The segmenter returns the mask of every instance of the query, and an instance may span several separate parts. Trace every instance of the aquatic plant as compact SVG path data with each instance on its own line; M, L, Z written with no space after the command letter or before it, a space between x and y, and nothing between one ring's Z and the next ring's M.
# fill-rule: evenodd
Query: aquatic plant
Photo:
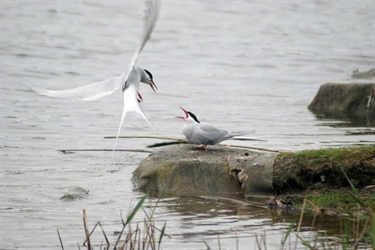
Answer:
M357 210L346 209L347 215L352 219L348 220L341 220L340 226L341 232L341 244L337 245L337 247L333 249L375 249L375 222L374 209L370 203L364 201L342 167L340 168L351 188L351 192L344 194L333 193L333 197L338 197L346 200L350 197L357 205ZM307 198L305 198L303 202L300 217L296 229L296 235L298 240L309 249L332 249L332 247L325 242L326 238L318 238L318 233L314 240L306 239L300 235L301 227L305 212L308 206L309 205L314 208L317 217L323 210L321 206L316 204ZM296 225L292 224L287 231L282 241L282 246L290 236L293 229ZM297 240L295 240L295 249L297 249ZM314 223L310 226L314 228ZM323 203L327 200L323 199ZM322 204L321 200L318 201ZM315 217L313 221L315 221Z
M122 225L122 229L118 232L118 236L113 248L115 250L122 250L127 249L131 250L135 249L142 250L151 249L153 250L160 249L163 237L168 236L165 232L166 226L166 221L161 229L155 226L154 215L155 211L160 199L157 200L156 204L148 206L150 209L148 213L143 207L145 201L148 195L144 195L134 207L129 212L125 220L121 217ZM90 232L89 230L87 214L85 208L83 211L83 220L85 235L85 240L82 245L88 249L93 249L94 247L91 240L92 235L98 226L100 227L102 233L106 243L104 247L102 243L99 247L101 249L110 249L111 245L105 232L100 222L97 222ZM132 222L135 216L141 209L144 211L146 218L144 218L143 223L137 222L135 228L132 227ZM63 240L58 229L57 232L61 248L64 249ZM79 244L77 249L80 249Z

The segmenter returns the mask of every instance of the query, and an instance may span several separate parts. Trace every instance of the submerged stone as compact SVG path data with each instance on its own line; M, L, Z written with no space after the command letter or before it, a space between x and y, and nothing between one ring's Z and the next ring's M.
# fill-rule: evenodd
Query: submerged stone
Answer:
M191 195L195 196L204 195L241 195L247 197L254 195L272 195L273 191L272 180L272 164L276 153L269 153L236 148L231 148L220 146L216 146L210 147L205 150L198 150L194 145L174 145L162 148L150 155L140 163L139 167L133 172L132 180L138 190L151 193L158 192L164 192L176 195Z
M78 186L74 186L74 187L69 188L69 190L59 199L67 201L71 201L84 198L88 196L89 190L87 190L83 188Z
M374 78L375 80L375 68L373 68L368 71L364 71L360 72L358 69L354 70L352 74L352 78L359 79L367 79Z

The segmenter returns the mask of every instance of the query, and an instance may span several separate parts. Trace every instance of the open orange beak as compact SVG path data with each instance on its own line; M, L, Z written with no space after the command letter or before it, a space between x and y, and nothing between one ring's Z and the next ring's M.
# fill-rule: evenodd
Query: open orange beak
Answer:
M188 116L189 116L187 112L184 108L180 107L184 112L185 114L185 116L176 116L176 118L184 119L184 120L188 118Z
M156 92L156 90L158 90L157 86L156 85L153 80L150 80L150 84L149 84L153 91Z

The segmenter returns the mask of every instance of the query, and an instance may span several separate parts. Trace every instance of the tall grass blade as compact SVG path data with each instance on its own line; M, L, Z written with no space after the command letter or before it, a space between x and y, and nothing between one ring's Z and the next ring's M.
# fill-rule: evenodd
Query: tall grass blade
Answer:
M206 245L207 249L207 250L211 250L211 248L205 240L202 240L205 245Z
M310 243L299 235L296 235L299 240L301 240L302 244L307 247L307 248L311 250L315 250L316 248L313 247L315 246L310 245ZM295 248L296 249L297 249L296 245Z
M89 237L91 237L91 236L97 227L99 225L102 231L102 232L107 244L107 249L109 248L110 244L105 232L100 222L97 222L89 234ZM83 244L83 246L85 246L87 241L87 236L86 239Z
M284 248L285 244L291 233L293 228L295 227L295 225L293 222L288 228L288 230L286 232L284 237L281 242L282 246L282 250Z
M343 168L342 167L341 165L340 168L340 169L344 175L350 186L353 192L357 195L358 195L358 193L355 187L351 181L350 180L347 174Z
M118 249L117 248L117 246L127 225L131 222L135 215L139 210L142 206L147 196L147 194L143 196L143 197L138 203L132 210L128 216L126 221L125 224L122 218L123 227L118 237L115 245L114 246L114 250Z
M353 192L354 193L350 193L349 191L349 195L352 197L354 201L361 205L362 207L366 207L365 203L364 202L360 197L357 190L354 185L350 180L347 174L344 169L340 166L340 169L344 175L350 186Z
M219 250L221 250L221 246L220 237L218 234L218 242Z
M57 233L59 238L61 249L64 250L64 248L60 234L58 229L57 228Z
M165 222L160 234L158 244L158 249L160 249L162 238L163 238L166 226L166 222Z
M349 246L349 234L348 223L344 223L344 234L343 236L341 245L343 250L347 250Z
M83 211L83 216L84 228L86 237L87 247L89 249L91 249L90 235L89 232L87 218L86 214L86 210L84 208Z
M370 237L372 242L372 246L374 250L375 248L375 215L372 219L372 221L370 231Z
M138 203L128 216L126 221L125 224L126 225L130 223L131 222L135 215L139 210L142 206L144 202L147 197L147 193Z
M299 222L298 222L296 235L299 239L300 238L299 235L300 230L302 223L303 218L306 206L306 204L307 200L305 199L304 198L303 203L300 216ZM295 249L297 249L297 243L298 243L296 240L295 245Z

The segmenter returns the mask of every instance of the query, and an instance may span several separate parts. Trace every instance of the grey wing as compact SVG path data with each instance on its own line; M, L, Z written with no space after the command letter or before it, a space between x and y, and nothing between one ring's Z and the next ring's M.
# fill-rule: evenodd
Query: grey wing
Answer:
M229 133L228 132L217 128L207 123L201 123L200 127L200 131L197 135L197 137L201 140L203 144L207 144L212 145L216 144L220 142L224 139L225 135Z
M141 42L133 56L132 60L131 60L129 68L131 68L135 66L139 56L150 37L158 17L160 8L160 4L158 0L150 0L146 1L146 7L144 21L144 30Z
M59 98L72 99L86 101L93 101L112 94L115 91L121 88L122 84L122 76L117 76L119 77L114 77L103 81L71 89L63 90L50 90L33 87L32 90L39 94L50 97Z

